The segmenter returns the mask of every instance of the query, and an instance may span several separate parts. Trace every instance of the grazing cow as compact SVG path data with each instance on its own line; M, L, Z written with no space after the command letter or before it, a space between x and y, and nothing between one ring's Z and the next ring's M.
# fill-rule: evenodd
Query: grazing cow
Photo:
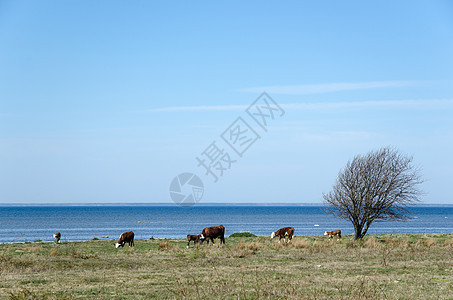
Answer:
M290 240L291 242L294 232L294 228L292 227L284 227L286 228L282 228L275 232L272 232L271 237L272 240L275 236L278 236L279 238L279 244L282 238L286 241L286 237L288 237L288 244Z
M125 244L128 243L130 247L133 246L134 246L134 233L131 231L123 233L122 233L118 241L115 245L115 248L124 247Z
M201 235L187 235L187 248L189 248L189 245L190 241L194 241L194 246L199 242Z
M61 233L60 232L56 232L58 233L53 234L53 236L55 244L60 242L61 237Z
M338 235L338 239L337 240L341 239L341 230L336 230L327 232L325 232L324 235L329 235L329 239L335 236L336 235Z
M206 240L207 240L207 244L209 244L209 238L212 242L213 245L214 243L214 239L216 238L220 238L220 244L225 244L224 233L225 235L225 228L222 224L218 226L208 227L204 228L200 237L201 244Z

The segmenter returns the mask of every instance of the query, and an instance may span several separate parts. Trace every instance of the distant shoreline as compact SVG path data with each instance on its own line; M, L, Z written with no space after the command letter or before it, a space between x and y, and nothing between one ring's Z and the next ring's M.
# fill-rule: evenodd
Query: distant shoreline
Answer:
M391 236L395 237L408 236L448 236L452 233L384 233L382 234L367 234L366 237L382 237ZM112 241L117 241L118 237L111 237L107 238L90 239L76 240L65 240L55 245L59 245L73 243L99 242ZM19 242L15 241L9 242L0 242L0 245L30 244L55 244L53 240L37 240L33 241L29 241ZM154 241L152 240L161 241L187 241L186 238L181 237L181 238L154 237L153 237L152 238L138 239L133 239L136 241ZM322 233L321 235L295 235L292 237L305 238L311 238L315 237L318 238L323 237ZM247 239L262 238L268 238L270 235L257 235L253 237L246 237ZM237 239L235 240L245 239L242 237L235 237L225 236L226 239ZM353 238L354 234L342 234L342 237L348 237Z
M0 203L0 207L30 207L37 206L35 207L58 206L64 207L81 206L91 206L95 207L104 206L108 207L117 206L162 206L177 207L178 205L171 203L165 203ZM193 206L196 207L202 207L206 206L210 207L215 206L302 206L306 206L310 207L315 206L324 206L324 203L226 203L220 202L218 203L199 203ZM420 203L412 206L413 207L453 207L453 204L438 204L424 203Z
M0 207L3 206L175 206L173 207L179 206L174 203L0 203ZM199 203L195 205L194 204L195 208L197 206L323 206L323 203Z

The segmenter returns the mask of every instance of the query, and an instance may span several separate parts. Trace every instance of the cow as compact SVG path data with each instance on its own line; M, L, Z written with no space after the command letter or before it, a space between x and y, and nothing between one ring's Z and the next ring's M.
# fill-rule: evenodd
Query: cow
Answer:
M128 243L130 247L134 246L134 233L131 231L127 232L122 233L118 241L115 245L115 248L124 247L125 244Z
M341 239L341 230L333 230L335 231L328 231L330 232L326 231L324 234L324 235L328 235L329 237L329 239L336 235L338 235L338 239L337 240Z
M199 244L199 242L201 235L187 235L187 248L189 248L189 245L190 241L194 241L194 247L198 242Z
M53 234L53 236L55 244L60 242L61 237L61 233L60 232L56 232L58 233Z
M203 229L200 238L201 244L206 240L207 240L207 244L209 244L209 238L212 242L213 245L215 237L220 239L220 244L225 244L225 240L224 236L225 232L225 227L222 225L218 225L220 226L207 227Z
M290 240L291 242L294 232L294 228L292 227L286 227L280 229L275 232L272 232L271 237L272 240L275 236L278 236L279 238L279 244L282 238L286 241L286 237L288 237L288 244Z

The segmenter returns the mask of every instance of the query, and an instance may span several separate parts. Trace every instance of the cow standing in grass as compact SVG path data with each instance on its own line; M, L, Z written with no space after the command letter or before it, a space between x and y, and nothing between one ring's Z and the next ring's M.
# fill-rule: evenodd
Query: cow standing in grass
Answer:
M194 241L194 247L198 242L199 244L199 242L201 235L187 235L187 248L189 248L190 241Z
M279 238L279 244L282 238L286 241L286 237L288 237L288 244L290 240L291 242L294 232L294 228L292 227L286 227L280 229L275 232L272 232L271 237L272 240L275 236L278 236Z
M61 234L62 233L58 232L54 234L53 235L55 244L59 243L61 238Z
M215 237L220 239L220 244L225 244L225 240L224 236L225 232L225 228L222 224L218 226L208 227L204 228L200 237L201 245L206 239L208 244L209 244L209 238L212 242L213 245Z
M128 243L130 247L134 246L134 233L131 231L123 233L122 233L118 241L115 245L115 248L124 247L125 244Z
M336 234L338 237L337 241L338 240L342 239L341 238L341 230L336 230L327 232L325 232L324 235L328 235L329 237L329 239L334 237Z

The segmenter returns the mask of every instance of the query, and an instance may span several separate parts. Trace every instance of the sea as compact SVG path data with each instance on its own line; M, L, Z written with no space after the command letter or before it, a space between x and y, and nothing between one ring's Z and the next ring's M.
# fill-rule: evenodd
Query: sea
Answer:
M343 234L354 234L352 223L337 218L325 212L323 206L315 205L306 206L288 205L198 205L191 207L184 207L165 205L40 205L24 206L6 205L0 207L0 243L47 241L53 241L52 235L57 232L61 232L61 241L81 241L95 239L117 239L121 233L132 230L136 239L163 238L185 238L187 234L199 234L205 226L225 225L227 237L236 232L250 232L256 235L268 236L279 228L290 226L295 227L295 236L314 235L322 235L326 231L341 229ZM453 206L417 206L411 208L408 221L373 222L367 234L406 234L429 233L453 233Z

